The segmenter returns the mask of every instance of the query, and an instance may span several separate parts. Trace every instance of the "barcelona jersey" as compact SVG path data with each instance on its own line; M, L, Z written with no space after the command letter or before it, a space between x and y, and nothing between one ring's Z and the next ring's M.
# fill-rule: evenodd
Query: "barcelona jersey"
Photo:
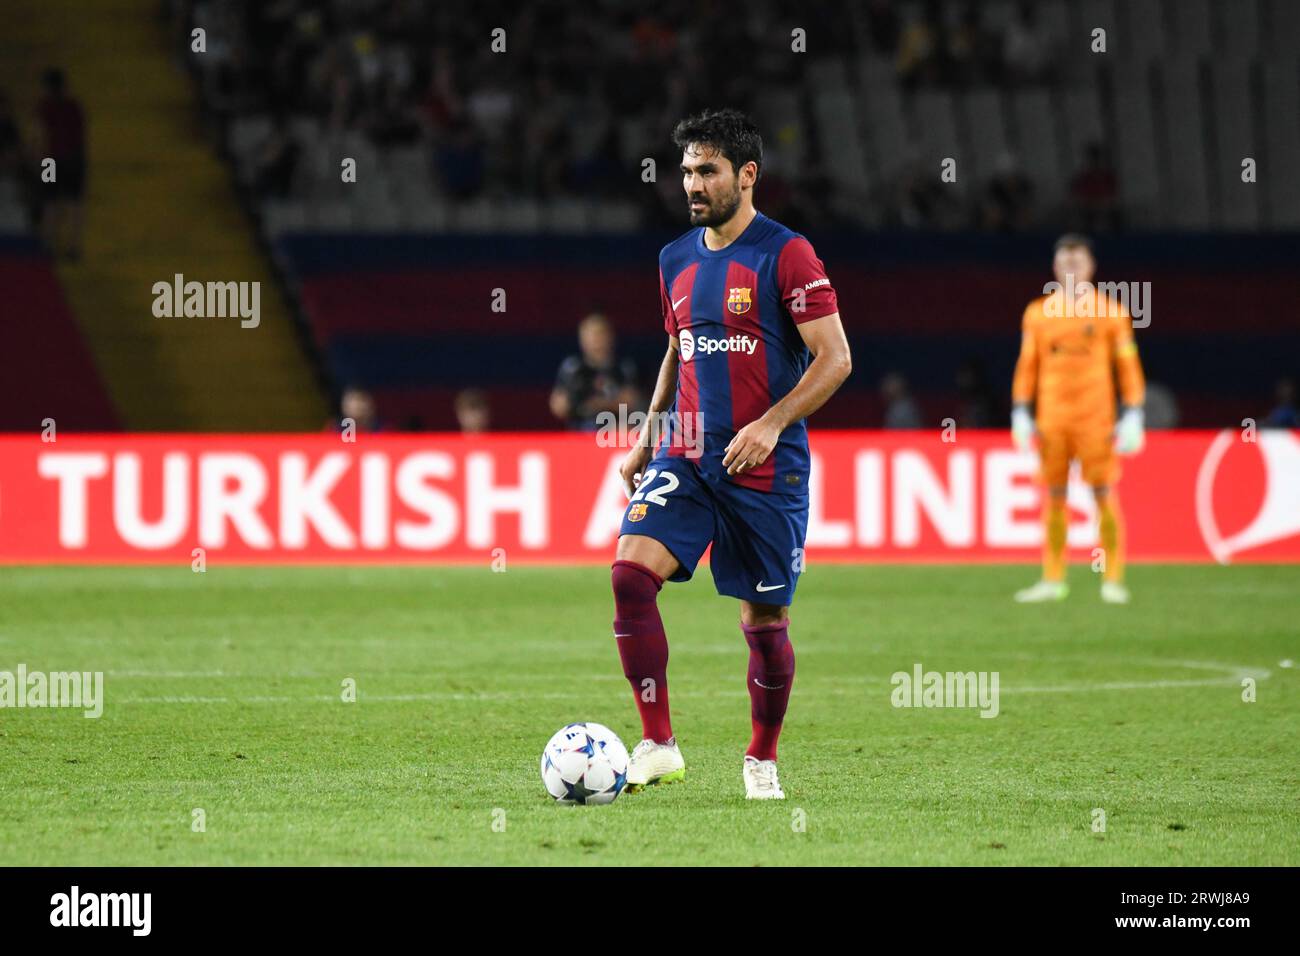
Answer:
M670 433L665 437L658 455L689 458L707 483L726 481L765 493L807 495L809 456L806 420L793 423L783 431L771 456L761 465L740 475L727 476L721 462L727 445L738 430L764 414L795 387L812 359L796 325L838 312L835 290L808 240L759 212L738 238L721 250L709 250L704 242L704 227L693 229L664 247L660 254L660 289L665 330L679 342L678 380Z

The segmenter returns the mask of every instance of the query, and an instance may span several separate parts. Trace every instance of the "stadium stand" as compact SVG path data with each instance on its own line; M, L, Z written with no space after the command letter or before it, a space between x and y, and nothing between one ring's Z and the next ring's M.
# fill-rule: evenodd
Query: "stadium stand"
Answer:
M879 421L878 381L887 371L904 371L926 416L941 418L963 363L978 358L996 383L1009 379L1020 312L1047 277L1050 240L1066 227L1096 230L1103 278L1149 279L1156 285L1155 322L1140 335L1149 375L1176 392L1184 425L1217 425L1257 411L1279 377L1294 376L1296 275L1277 251L1300 226L1300 182L1289 173L1300 139L1300 7L1288 0L1240 0L1231 11L1205 0L829 3L813 12L793 0L757 3L743 39L747 52L726 64L700 50L725 24L669 0L652 10L597 4L413 3L390 0L170 0L166 30L194 85L170 83L160 34L103 19L103 34L129 46L139 83L169 90L168 109L150 119L114 89L83 90L98 125L95 163L113 179L113 203L99 206L98 265L59 268L62 285L127 425L259 428L259 409L277 408L280 422L312 426L326 418L321 392L360 384L375 394L387 427L455 427L453 396L468 386L491 390L493 428L554 428L543 400L584 309L602 308L647 376L661 352L653 264L658 247L685 227L668 130L686 112L722 101L751 110L767 134L760 208L813 237L839 289L859 359L852 382L818 418L819 425L871 425ZM171 274L152 266L121 277L104 257L117 242L133 243L132 263L189 260L283 283L300 339L283 319L277 341L219 343L179 324L162 328L126 306L124 285ZM228 189L231 177L249 212L186 228L187 189L209 195ZM152 179L126 176L140 157L114 128L170 146ZM1024 182L1022 216L987 215L1000 178ZM19 229L27 219L18 191L0 180L0 228ZM54 0L20 28L34 35L56 28L76 5ZM36 58L0 68L3 85L37 73ZM1199 353L1242 352L1204 378ZM171 200L148 218L127 214L160 190ZM807 29L806 60L790 56L787 39L795 26ZM509 26L506 55L488 49L496 24ZM957 182L938 185L939 161L956 159ZM209 40L203 55L191 51L191 30L203 27ZM489 310L491 290L509 291L506 313ZM1258 162L1258 182L1240 181L1244 158ZM1091 52L1092 30L1106 29L1107 52ZM356 160L356 182L342 182L343 160ZM210 133L228 167L218 164L201 135ZM641 182L645 159L656 161L655 182Z

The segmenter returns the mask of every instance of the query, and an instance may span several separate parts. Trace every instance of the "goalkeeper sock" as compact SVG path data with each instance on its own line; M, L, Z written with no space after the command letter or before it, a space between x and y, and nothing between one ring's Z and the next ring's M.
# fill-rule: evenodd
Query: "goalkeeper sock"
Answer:
M1045 531L1043 554L1043 580L1061 583L1065 577L1065 550L1067 538L1067 512L1065 498L1051 495L1043 507L1043 518Z
M1099 533L1105 560L1103 575L1104 580L1118 582L1123 580L1123 558L1124 526L1119 504L1112 490L1106 497L1098 501L1098 511Z

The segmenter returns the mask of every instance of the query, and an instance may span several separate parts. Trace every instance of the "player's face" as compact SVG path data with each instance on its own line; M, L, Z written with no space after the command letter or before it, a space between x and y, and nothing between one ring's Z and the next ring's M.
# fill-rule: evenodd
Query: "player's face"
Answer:
M731 162L716 150L691 144L683 152L681 167L691 225L697 226L717 227L729 221L736 212L741 202L740 183Z
M1092 281L1095 268L1095 262L1089 250L1083 246L1066 246L1056 251L1054 262L1054 272L1056 280L1063 285L1067 283L1066 275L1073 275L1073 283L1076 287L1082 283Z

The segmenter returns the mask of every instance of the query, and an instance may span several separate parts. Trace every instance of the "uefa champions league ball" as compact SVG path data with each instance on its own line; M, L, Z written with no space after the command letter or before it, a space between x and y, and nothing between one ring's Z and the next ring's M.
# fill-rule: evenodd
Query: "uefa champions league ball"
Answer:
M561 804L603 805L613 802L624 787L629 756L624 745L614 732L597 722L571 723L555 733L547 744L541 757L540 768L542 779L548 793Z

